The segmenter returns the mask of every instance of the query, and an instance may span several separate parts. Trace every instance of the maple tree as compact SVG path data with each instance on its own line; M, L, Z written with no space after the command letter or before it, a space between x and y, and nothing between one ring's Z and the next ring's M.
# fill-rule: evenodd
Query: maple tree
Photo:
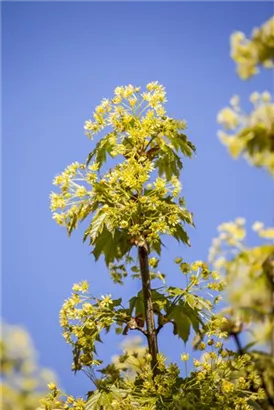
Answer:
M85 122L86 133L92 139L99 133L100 138L84 163L74 162L53 180L58 189L51 194L51 207L55 221L67 229L70 236L80 223L86 224L83 239L88 241L96 261L103 256L113 282L125 286L127 277L131 276L140 280L140 291L129 300L113 299L109 294L99 297L91 295L87 280L73 285L72 295L64 303L60 313L60 321L65 339L73 348L73 370L85 372L96 386L83 397L76 398L61 392L54 383L49 385L50 393L42 400L40 409L147 409L238 409L273 409L273 393L271 389L271 356L252 350L255 340L245 346L241 345L240 335L246 322L267 324L273 336L273 311L269 312L274 292L262 299L260 307L251 282L255 278L261 290L267 287L272 274L271 244L250 248L242 244L245 236L244 219L238 219L233 223L222 224L220 238L216 239L210 253L210 262L216 266L214 271L203 261L188 263L180 257L175 259L175 267L183 274L182 287L167 285L169 278L157 270L166 234L189 247L187 227L193 225L193 217L181 195L180 174L183 164L183 157L191 157L196 149L185 134L186 122L168 117L165 108L166 94L163 85L153 82L147 85L144 91L132 85L117 87L111 100L104 99L96 108L92 119ZM240 111L238 98L234 97L231 102L232 108L225 108L217 117L226 130L233 130L233 135L221 134L221 138L235 157L243 153L254 165L273 170L273 149L272 140L273 120L271 98L267 92L261 96L253 95L252 100L256 105L254 115L244 116ZM245 78L254 74L259 63L269 66L273 58L273 37L270 29L274 24L272 18L248 40L236 33L232 42L232 56L239 62L239 74ZM185 342L194 334L194 347L203 352L200 360L194 359L192 371L182 378L180 366L189 361L189 354L182 352L180 364L166 364L164 355L159 351L158 343L162 328L168 324L174 334ZM96 345L112 327L126 337L130 331L141 332L148 345L133 351L128 348L110 364L104 365L96 354ZM215 307L225 286L224 280L220 278L219 270L228 282L227 293L231 305L228 311L217 312ZM272 237L273 230L255 226L261 237ZM231 352L230 337L234 338L238 350ZM241 288L245 287L248 298L243 302ZM163 282L160 288L153 285L157 279ZM239 282L239 288L235 290L230 284ZM264 366L267 359L268 366L267 376ZM103 375L97 378L96 369Z

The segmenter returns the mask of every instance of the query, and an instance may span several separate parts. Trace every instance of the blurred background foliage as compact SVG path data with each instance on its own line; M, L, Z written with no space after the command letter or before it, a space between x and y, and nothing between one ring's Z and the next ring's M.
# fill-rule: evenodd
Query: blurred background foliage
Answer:
M56 379L54 372L49 369L40 367L38 361L38 356L30 336L26 330L19 326L7 324L2 322L1 327L0 351L1 377L1 410L34 410L39 406L39 401L47 389L47 384L51 381Z

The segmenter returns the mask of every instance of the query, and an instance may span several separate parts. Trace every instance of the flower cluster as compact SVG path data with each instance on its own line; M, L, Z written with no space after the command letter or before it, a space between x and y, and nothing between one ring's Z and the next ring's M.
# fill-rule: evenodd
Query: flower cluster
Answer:
M239 105L239 97L235 96L230 100L230 107L226 107L219 112L217 120L224 128L226 132L222 131L218 133L220 139L227 147L233 158L238 158L242 153L253 165L266 168L272 174L274 174L274 105L271 100L271 96L267 91L260 94L255 92L250 96L250 100L253 105L253 109L249 115L245 114L241 109Z
M127 126L134 118L138 118L142 113L147 112L146 119L165 115L165 110L163 105L166 101L166 93L164 87L156 82L152 82L146 85L147 92L141 93L141 87L136 87L132 85L117 87L114 91L114 97L110 100L104 99L99 106L97 106L93 115L93 120L89 120L85 122L84 128L90 138L107 126L111 126L116 132L123 132Z
M86 367L96 366L102 362L94 358L95 350L95 343L101 340L100 335L103 330L108 331L113 323L127 323L129 316L126 310L120 307L121 299L113 300L111 295L102 295L101 298L94 298L88 291L88 283L84 281L74 285L71 297L65 301L60 312L60 324L63 330L63 335L67 343L71 344L74 348L74 357L73 370L77 371Z
M221 279L219 273L215 271L210 270L206 262L198 260L190 264L184 262L182 258L178 257L175 259L175 263L179 266L180 270L187 278L187 285L186 289L194 291L199 290L205 291L207 289L213 290L217 292L222 292L226 285L225 280ZM221 299L218 297L216 301L217 302Z
M80 398L76 398L71 395L67 395L58 388L55 383L49 383L48 385L49 393L44 397L40 401L40 406L35 410L58 410L56 409L65 410L73 409L76 410L86 410L86 400Z
M125 231L129 244L138 244L146 242L152 246L159 244L161 234L168 234L174 235L176 239L180 239L179 235L183 235L184 242L188 242L188 237L181 227L182 222L193 224L191 214L183 206L184 200L179 196L181 188L180 182L176 176L171 177L170 181L162 177L158 177L150 182L150 175L155 168L151 161L138 162L133 159L128 160L116 166L115 169L105 174L104 178L97 182L96 164L91 165L86 171L81 164L73 164L62 174L55 179L55 184L60 186L60 193L51 193L51 208L54 212L53 217L59 224L66 226L69 233L77 227L78 223L87 217L93 211L97 210L91 223L85 235L91 239L93 245L96 241L98 235L106 228L108 232Z
M85 164L81 164L77 162L74 162L65 169L60 175L56 176L53 182L55 186L59 187L60 193L52 192L50 196L51 204L51 209L53 213L53 219L60 225L65 226L69 229L71 221L75 220L77 226L78 221L84 218L89 208L89 201L92 196L92 192L91 188L92 184L96 182L98 166L94 164L86 168Z
M233 312L238 312L237 315L242 321L249 323L251 319L260 326L260 330L259 334L262 341L266 341L270 336L271 327L269 320L269 312L271 308L271 287L269 287L269 279L266 273L265 262L269 256L274 253L274 247L273 243L274 233L274 228L264 228L263 224L259 222L254 223L253 230L262 238L271 241L261 246L248 247L244 241L246 237L245 219L239 218L232 222L225 223L219 226L219 237L214 239L209 254L209 259L215 268L223 273L228 284L227 289L229 302L232 304L232 317L236 315Z
M192 372L184 380L180 376L180 370L178 366L172 363L166 365L166 359L162 354L158 354L159 371L156 377L153 376L150 364L151 356L145 353L139 363L137 356L133 362L134 373L135 377L125 378L116 378L116 382L108 385L108 389L96 390L87 402L87 408L99 409L101 405L104 409L129 410L140 409L155 410L159 408L171 409L178 408L193 410L198 408L202 410L214 409L215 410L223 409L251 410L250 402L254 401L263 400L265 395L261 385L261 380L253 365L249 355L237 356L232 352L223 347L222 342L215 342L211 339L206 343L211 352L203 354L201 360L194 359ZM118 357L115 364L120 370L124 360L127 368L131 355L126 359L122 354L120 364ZM247 392L251 385L256 388L257 392L251 393ZM182 360L186 362L190 359L187 354L182 354ZM106 373L113 373L114 369L109 367Z
M235 32L231 37L231 56L237 64L237 72L242 79L246 79L252 76L258 72L258 65L262 65L267 68L273 68L274 52L274 17L272 17L259 28L254 29L250 40L241 32Z
M200 350L204 350L206 348L212 350L209 352L205 352L200 360L193 359L193 369L188 379L185 379L185 386L184 395L193 405L192 409L196 408L193 404L200 404L199 408L204 409L212 408L217 409L223 408L228 409L249 410L253 408L249 405L251 400L260 400L265 398L265 394L261 386L262 384L261 379L253 364L249 355L237 356L232 352L224 347L221 341L215 342L212 338L207 341ZM246 394L251 385L256 388L257 393L252 393ZM183 355L182 360L189 361L187 355Z
M162 105L165 101L164 87L155 82L147 85L147 91L139 95L141 88L130 86L115 88L115 97L112 101L105 100L96 108L94 122L88 121L86 127L91 135L104 128L111 126L112 130L103 137L89 155L86 164L74 163L67 167L64 172L56 177L54 183L60 190L51 194L51 206L53 217L57 223L66 227L70 235L79 223L89 216L93 217L84 235L84 239L90 238L90 245L94 247L93 255L97 258L104 253L107 264L120 259L133 245L148 246L159 253L161 248L160 235L170 234L180 241L189 244L188 237L183 227L184 223L193 225L192 216L185 208L183 199L180 195L181 187L178 174L183 165L178 153L190 157L195 149L182 132L186 127L185 122L176 120L163 115ZM122 162L100 175L100 170L108 155L112 157L122 156ZM103 246L98 245L98 237L104 235Z

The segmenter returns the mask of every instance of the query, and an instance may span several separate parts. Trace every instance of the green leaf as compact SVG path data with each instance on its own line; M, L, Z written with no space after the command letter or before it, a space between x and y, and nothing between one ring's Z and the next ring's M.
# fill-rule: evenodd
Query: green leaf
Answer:
M174 227L174 233L173 231L172 235L178 242L182 242L190 246L190 243L189 238L186 232L181 225L176 225L175 229Z
M68 229L68 235L70 236L74 228L75 229L77 225L77 219L78 221L77 215L78 214L74 213L72 218L71 218L67 231Z
M154 241L151 245L151 250L155 251L159 257L161 254L161 247L164 246L161 240L157 240L159 241Z
M128 236L126 231L121 231L117 230L113 232L108 231L105 226L100 235L96 238L94 242L91 241L91 245L94 245L94 248L92 252L96 260L103 254L105 258L106 265L108 266L116 260L120 260L130 249L132 246L128 240Z
M87 217L88 216L97 209L98 205L98 202L96 201L92 201L89 205L85 206L84 212L82 214L80 220L81 222L84 221ZM81 205L78 212L78 218L80 214L84 205Z
M87 167L93 158L94 158L97 163L99 164L100 169L102 165L105 161L106 163L107 155L107 154L111 155L110 154L113 148L113 144L109 141L111 136L116 135L113 131L104 136L96 145L95 149L89 153L86 163Z
M171 319L175 322L178 335L184 342L187 342L190 334L191 323L189 318L185 313L183 308L179 305L173 307L172 311L171 311L168 316L170 320Z
M167 291L170 295L175 296L180 296L184 294L185 294L185 290L177 287L173 287L171 286L167 288Z
M119 298L119 299L112 300L113 303L112 304L113 307L116 307L121 305L122 299L123 298Z
M105 222L107 215L103 210L99 210L95 216L94 217L90 226L89 234L93 242L95 241L95 240L98 236L103 230Z
M198 333L200 328L200 324L202 326L204 325L202 320L201 319L199 314L199 310L195 308L192 308L185 303L186 302L181 301L180 303L185 313L188 317L190 321L195 332Z
M99 405L100 405L101 396L101 392L98 390L94 391L96 392L91 392L93 393L88 399L85 405L85 410L93 410L97 408L99 409L100 408L96 406Z
M98 260L103 253L105 257L105 261L107 266L114 261L117 253L115 244L114 239L111 233L105 228L104 228L99 237L95 240L94 244L94 248L92 252L95 257L95 260Z
M248 403L248 405L252 407L254 410L263 410L263 406L262 408L258 403L253 400L249 400Z
M135 296L133 297L129 300L129 313L131 316L134 309L137 297Z
M155 164L156 168L158 168L159 175L165 175L167 180L170 180L173 175L179 177L179 173L183 166L182 162L180 158L168 145L164 145L161 149L161 152L158 159L156 160Z
M243 349L245 352L250 351L248 350L259 342L256 340L254 341L253 341L249 343L245 346L244 347Z
M142 291L138 292L137 296L132 297L129 301L129 315L131 316L133 315L133 311L135 310L134 315L137 316L141 315L139 316L145 317L144 301L143 298Z

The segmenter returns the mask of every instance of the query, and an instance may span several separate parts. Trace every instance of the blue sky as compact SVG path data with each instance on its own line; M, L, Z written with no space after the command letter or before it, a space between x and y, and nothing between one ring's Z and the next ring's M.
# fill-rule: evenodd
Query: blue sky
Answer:
M91 388L89 380L82 375L74 376L70 369L72 358L70 349L62 338L58 322L58 314L63 301L70 293L72 284L83 279L90 280L93 294L111 293L116 297L122 292L125 300L139 290L139 284L129 280L125 289L112 285L102 260L95 264L87 246L82 244L83 228L68 239L65 231L53 222L49 208L49 198L53 177L74 161L84 161L93 144L84 134L83 124L103 97L110 97L115 86L128 84L141 85L156 80L165 85L168 95L168 115L187 120L189 137L197 147L196 159L186 161L181 179L188 208L194 212L196 228L189 231L193 248L188 249L171 241L167 242L161 266L175 284L180 285L180 275L174 269L170 272L170 262L176 256L182 256L187 260L206 259L209 246L219 223L241 216L245 217L250 225L256 220L273 223L273 183L265 171L252 168L243 160L233 161L218 140L216 117L218 110L225 106L233 94L239 94L246 108L249 94L254 90L261 91L272 88L271 73L265 71L245 83L236 76L234 63L229 56L229 36L235 30L241 30L249 35L253 27L261 24L271 16L274 8L270 2L193 3L143 2L124 3L74 2L2 2L2 24L3 182L3 316L9 322L23 325L30 331L40 355L41 364L55 369L63 386L69 393L81 395ZM160 347L174 361L186 347L168 329L160 338ZM103 358L108 359L118 351L118 345L122 338L110 334L98 349Z

